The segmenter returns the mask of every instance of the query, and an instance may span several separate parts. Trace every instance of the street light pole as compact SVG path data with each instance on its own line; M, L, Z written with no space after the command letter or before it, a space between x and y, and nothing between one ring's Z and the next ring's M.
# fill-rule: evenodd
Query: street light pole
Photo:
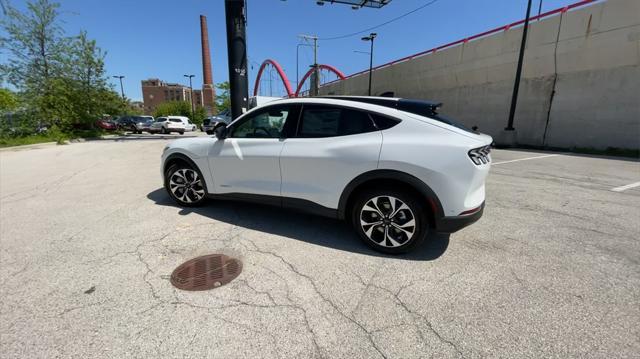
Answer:
M118 78L120 83L121 90L121 94L123 101L125 98L125 97L123 89L123 83L122 79L126 76L119 75L117 76L113 76L113 78Z
M532 0L528 0L527 12L523 29L523 33L520 48L515 80L512 97L508 121L507 128L506 126L505 131L514 131L513 125L517 102L522 70L524 54L527 36Z
M371 96L372 84L372 72L373 56L374 40L377 35L376 33L371 33L370 35L366 37L362 37L363 42L364 41L370 41L370 58L369 77L368 92L368 96Z
M192 82L192 78L196 76L194 75L182 75L185 77L189 79L190 94L191 110L191 119L193 122L194 118L194 113L195 113L193 97L194 97L193 92Z

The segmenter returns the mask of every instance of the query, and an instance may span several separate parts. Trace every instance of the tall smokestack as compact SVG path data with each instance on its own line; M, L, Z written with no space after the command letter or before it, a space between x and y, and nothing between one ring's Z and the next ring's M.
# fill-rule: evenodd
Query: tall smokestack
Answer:
M210 115L216 113L215 100L215 90L212 77L212 71L210 49L209 45L207 21L205 15L200 15L201 37L203 78L202 99L206 112Z
M208 30L206 16L200 14L201 38L202 55L203 77L203 84L213 84L212 77L211 62L209 42L208 35Z

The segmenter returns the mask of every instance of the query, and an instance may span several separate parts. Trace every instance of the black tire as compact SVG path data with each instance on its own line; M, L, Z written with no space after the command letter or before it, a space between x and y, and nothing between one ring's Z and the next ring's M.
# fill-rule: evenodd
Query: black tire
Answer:
M202 175L198 168L194 168L186 163L180 162L169 167L165 172L164 181L165 188L173 200L181 206L188 207L194 207L199 206L205 203L207 198L206 195L206 184ZM193 181L185 191L189 192L185 193L172 184L181 184L178 179L182 176ZM198 177L194 178L188 173L196 173ZM176 181L172 182L172 176L177 173L175 180ZM195 183L198 178L199 180L199 185ZM198 196L201 191L201 195L199 198Z
M165 127L162 127L161 132L163 134L167 134L169 133Z
M428 211L427 206L416 199L416 197L404 191L393 189L378 188L380 189L366 189L358 194L351 211L352 225L362 240L373 249L380 252L391 254L397 254L409 252L421 245L429 233ZM382 223L375 225L362 225L361 220L367 223ZM408 209L401 209L403 203ZM375 203L374 210L369 210ZM390 204L393 197L394 204ZM386 218L393 214L393 218ZM391 213L394 208L396 213ZM411 231L411 236L407 235ZM363 208L368 205L366 209Z
M182 131L178 133L181 135L184 135L184 131Z

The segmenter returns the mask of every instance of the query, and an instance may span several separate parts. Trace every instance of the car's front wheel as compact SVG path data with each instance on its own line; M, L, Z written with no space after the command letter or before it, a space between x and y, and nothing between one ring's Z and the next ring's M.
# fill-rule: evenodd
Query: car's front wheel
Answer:
M206 192L202 176L199 171L184 163L179 163L169 167L165 174L165 187L173 199L179 204L183 206L197 206L202 204L206 199Z
M429 229L427 210L425 206L407 192L390 189L372 189L363 191L356 200L352 209L352 219L353 225L363 241L373 249L381 252L393 254L409 252L420 245L427 236Z

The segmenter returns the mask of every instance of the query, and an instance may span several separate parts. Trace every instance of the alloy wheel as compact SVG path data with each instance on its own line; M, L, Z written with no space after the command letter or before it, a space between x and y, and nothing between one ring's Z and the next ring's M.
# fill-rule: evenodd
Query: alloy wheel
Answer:
M399 247L409 242L414 235L417 229L415 216L411 208L401 200L395 197L386 195L388 196L377 196L366 201L360 212L360 225L366 237L377 245L390 248Z
M183 168L177 170L171 174L169 181L169 186L170 190L175 197L182 202L187 203L192 203L199 202L205 195L204 187L198 173L191 169Z

